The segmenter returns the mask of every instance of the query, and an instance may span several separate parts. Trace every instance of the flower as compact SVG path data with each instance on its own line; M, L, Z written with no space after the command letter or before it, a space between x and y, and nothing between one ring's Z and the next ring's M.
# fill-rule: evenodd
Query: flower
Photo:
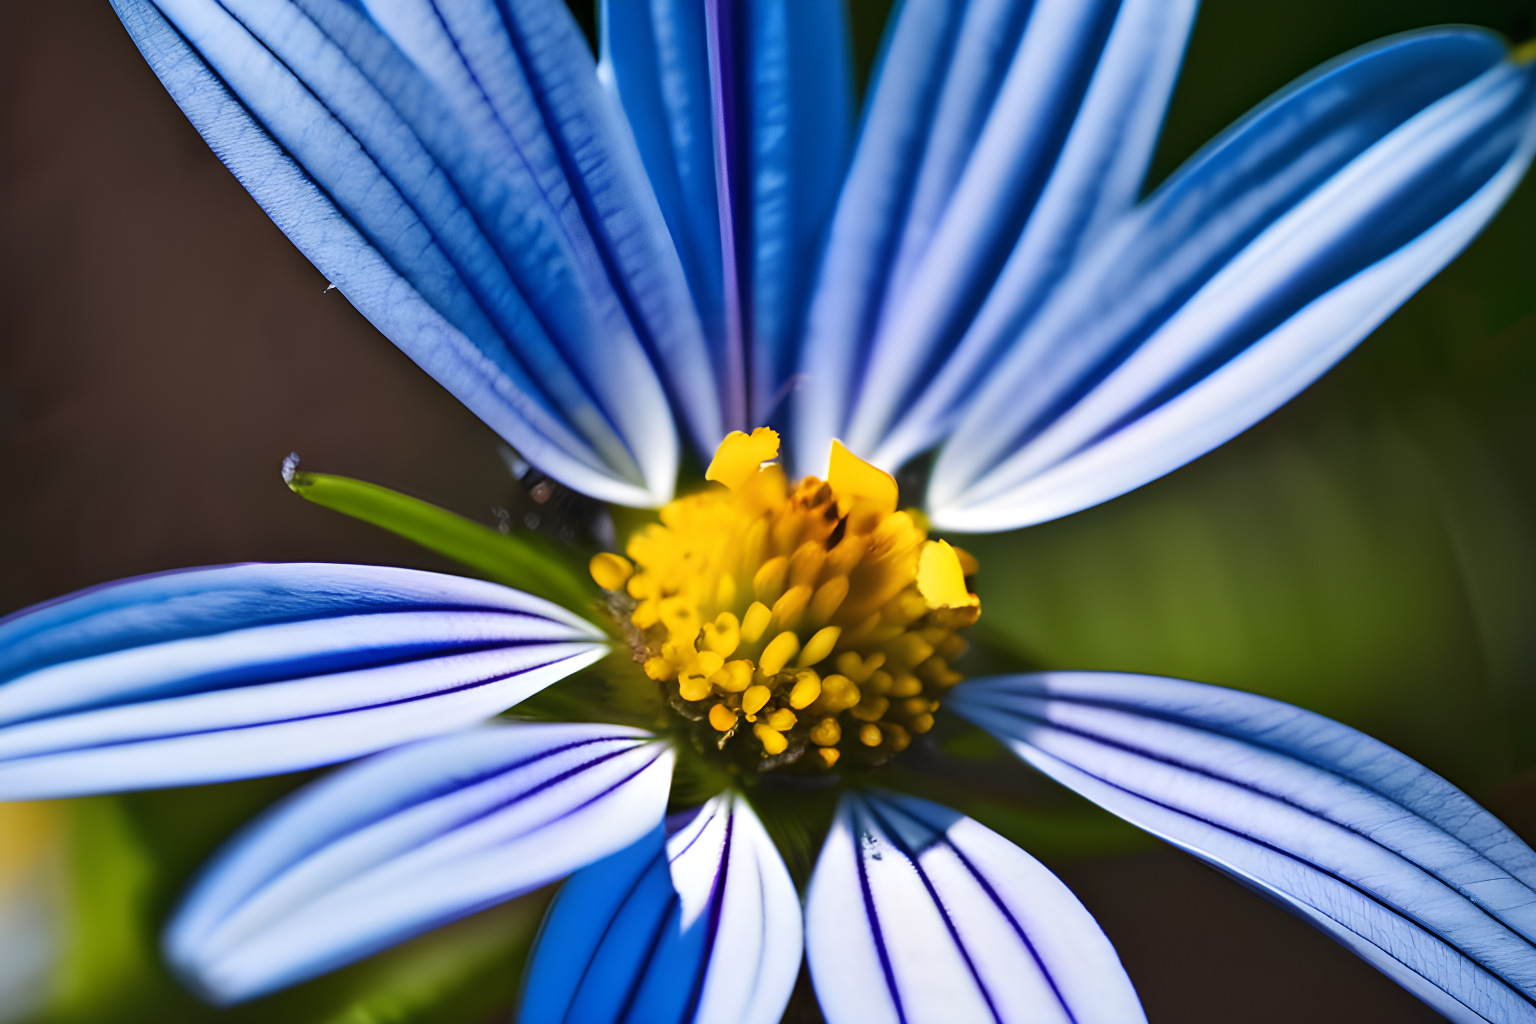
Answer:
M1307 711L1213 686L1111 674L1061 672L959 681L947 662L978 608L964 552L930 537L887 472L934 448L926 517L949 532L1005 529L1067 514L1132 489L1225 441L1314 380L1476 235L1523 173L1534 147L1532 71L1489 35L1461 28L1397 36L1322 67L1252 112L1143 201L1135 201L1194 13L1190 2L906 4L893 24L852 155L841 14L833 4L609 4L599 69L561 6L540 0L445 4L114 0L136 43L199 130L279 225L368 318L546 474L604 501L662 507L661 524L592 562L604 607L565 606L482 581L369 566L222 566L111 583L0 620L0 797L14 799L213 781L366 758L276 806L213 862L168 927L165 952L190 983L222 1001L268 992L573 872L543 929L523 1003L528 1018L777 1019L805 957L830 1020L1056 1017L1125 1022L1141 1013L1112 948L1071 893L1020 849L952 810L860 784L843 789L803 905L754 802L769 784L810 795L880 764L950 711L988 731L1042 772L1289 906L1455 1020L1528 1020L1536 990L1530 916L1536 855L1456 789L1393 750ZM673 500L682 434L720 486ZM591 721L474 723L549 697ZM718 792L666 817L675 762ZM784 426L800 485L770 464L779 443L764 421Z

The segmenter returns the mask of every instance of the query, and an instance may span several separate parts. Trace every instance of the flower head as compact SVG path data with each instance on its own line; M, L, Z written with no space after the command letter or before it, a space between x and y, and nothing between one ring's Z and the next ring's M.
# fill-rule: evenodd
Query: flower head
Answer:
M1536 995L1536 854L1453 787L1396 752L1299 708L1195 683L1076 672L968 679L951 667L980 611L969 555L928 531L1002 530L1068 514L1142 485L1241 432L1325 371L1474 236L1513 188L1536 150L1536 74L1488 33L1452 28L1387 39L1318 69L1257 108L1142 201L1137 197L1194 14L1193 0L905 3L894 21L853 147L843 17L834 3L606 3L600 66L557 2L113 0L138 45L195 125L295 243L386 335L548 475L597 499L662 511L587 567L601 602L558 573L527 576L550 601L486 582L382 568L309 565L220 567L125 580L0 620L0 797L19 798L216 781L372 756L313 785L248 827L198 881L167 932L166 954L193 986L222 1001L266 993L573 872L545 925L523 1000L529 1019L776 1020L805 956L830 1020L1142 1019L1130 982L1096 923L1058 881L1018 847L951 810L874 787L877 772L954 711L1057 780L1283 902L1456 1019L1526 1019ZM803 903L755 804L770 785L838 796ZM620 698L554 702L585 724L518 721L468 728L508 708L524 713L602 661ZM702 755L719 768L712 796L667 816L673 763ZM893 472L930 453L923 509L905 508ZM681 438L708 467L705 486L675 498Z

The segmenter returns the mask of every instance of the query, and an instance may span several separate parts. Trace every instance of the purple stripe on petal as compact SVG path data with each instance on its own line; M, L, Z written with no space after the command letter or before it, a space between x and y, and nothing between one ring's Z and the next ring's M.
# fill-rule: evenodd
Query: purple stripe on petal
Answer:
M807 902L807 951L817 995L829 1022L981 1020L1112 1024L1143 1019L1135 994L1109 943L1090 916L1054 876L1017 847L974 822L942 807L904 796L864 793L846 797L815 872Z
M953 691L949 707L993 732L1029 763L1108 809L1202 858L1304 917L1453 1020L1536 1021L1536 892L1532 850L1458 790L1401 754L1338 723L1267 698L1183 681L1104 673L1052 673L973 680Z
M221 852L190 892L165 934L166 955L187 979L219 1002L240 1001L322 973L442 924L525 892L616 851L657 826L664 811L672 763L671 751L634 730L613 727L516 724L488 727L405 747L361 763L295 794L252 825Z
M595 627L553 605L498 585L437 574L372 567L296 564L217 567L128 581L82 593L16 616L0 627L0 666L9 661L13 674L0 685L0 799L30 799L197 783L289 771L344 760L470 725L493 715L601 658L608 647Z
M772 1024L781 1018L799 969L802 946L799 902L782 861L750 807L738 796L723 794L706 805L668 839L660 827L633 846L575 875L558 896L533 957L519 1018L526 1021L579 1021L588 1024L629 1020L657 1024L714 1021Z

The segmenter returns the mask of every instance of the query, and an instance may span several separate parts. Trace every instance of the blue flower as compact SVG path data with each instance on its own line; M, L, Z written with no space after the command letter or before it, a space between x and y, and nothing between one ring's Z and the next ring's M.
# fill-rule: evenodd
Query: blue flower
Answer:
M1244 117L1145 199L1137 198L1194 14L1193 0L906 0L892 24L855 140L842 11L833 3L609 2L597 68L563 6L550 0L376 3L371 0L113 0L135 41L189 118L281 228L379 329L550 477L609 503L667 505L686 443L725 486L673 503L640 549L593 563L609 617L480 581L390 568L316 564L219 566L111 583L0 619L0 800L249 778L365 757L272 808L211 862L166 931L165 954L191 985L223 1002L274 990L567 875L534 954L522 1006L526 1019L778 1020L804 959L829 1020L1142 1020L1115 952L1080 903L1028 854L964 816L831 769L874 768L932 725L936 704L992 734L1034 767L1133 823L1196 854L1312 922L1455 1021L1536 1021L1536 854L1461 792L1404 756L1344 726L1269 699L1182 681L1089 672L957 679L944 661L975 606L962 556L897 507L893 471L932 451L926 501L932 524L952 532L1003 530L1062 516L1124 493L1221 444L1310 384L1468 243L1513 190L1536 148L1536 74L1488 33L1456 28L1393 37L1319 68ZM670 726L484 721L603 661L618 690L649 693ZM782 776L815 793L844 783L804 904L750 797ZM768 772L668 817L673 763L684 757L739 770L744 753ZM711 538L758 548L743 581L689 559ZM785 430L795 470L818 478L794 491L763 459L770 421ZM690 529L763 515L785 535ZM629 712L591 704L583 716L622 722Z

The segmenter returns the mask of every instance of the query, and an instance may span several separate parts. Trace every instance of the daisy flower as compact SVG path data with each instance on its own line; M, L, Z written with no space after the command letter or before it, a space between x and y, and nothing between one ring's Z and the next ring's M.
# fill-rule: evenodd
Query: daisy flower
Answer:
M17 800L220 781L357 760L265 812L208 865L166 928L165 955L190 986L223 1003L268 993L566 876L532 955L519 1011L525 1020L778 1021L804 964L830 1021L1144 1020L1114 949L1072 893L1023 850L961 814L889 788L895 758L914 766L945 718L985 730L1039 771L1298 913L1454 1021L1536 1021L1536 853L1453 786L1391 748L1306 710L1216 686L1120 674L1056 672L963 679L964 630L982 614L975 559L946 537L1036 524L1112 499L1205 453L1276 409L1338 360L1473 239L1520 180L1536 146L1531 56L1472 28L1422 31L1377 42L1320 67L1252 110L1143 199L1141 186L1195 14L1194 0L906 0L892 17L856 131L844 11L831 1L608 0L599 62L554 0L113 0L134 41L193 124L278 225L372 323L550 479L595 500L660 512L576 572L525 538L495 542L522 587L380 566L233 565L159 574L85 590L0 620L0 799ZM287 464L290 485L339 508L369 491ZM802 893L780 854L798 830L824 840ZM493 542L458 526L448 547L482 567ZM388 498L393 529L442 514Z

